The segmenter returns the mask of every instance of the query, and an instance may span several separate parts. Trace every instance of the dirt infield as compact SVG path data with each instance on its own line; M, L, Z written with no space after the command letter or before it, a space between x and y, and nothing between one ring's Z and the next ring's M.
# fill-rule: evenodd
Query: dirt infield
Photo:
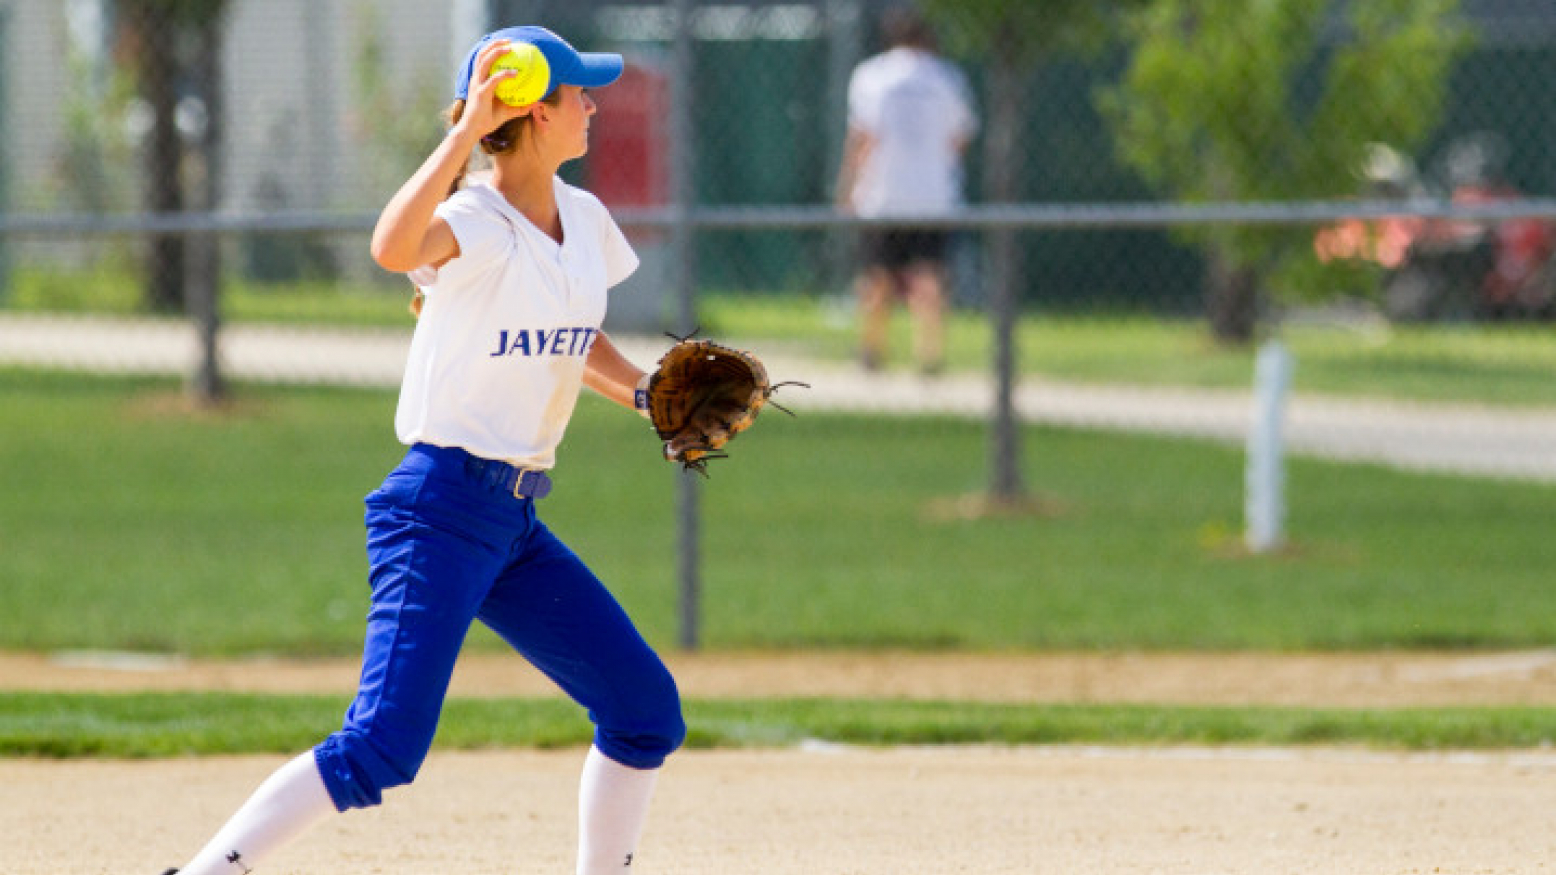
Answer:
M1556 807L1556 757L1435 758L1316 753L1041 749L921 748L880 751L686 752L667 765L635 872L722 875L736 871L779 875L1117 873L1325 873L1548 873L1556 848L1548 817ZM328 821L273 860L266 873L417 873L570 873L575 783L581 755L577 751L434 754L414 788L393 793L385 806ZM0 869L11 875L152 873L190 853L281 759L248 757L121 763L0 761L6 833Z
M667 767L635 872L692 875L752 872L800 875L884 873L1121 873L1547 873L1555 859L1556 753L1401 755L1338 750L949 747L873 750L813 744L796 750L682 752ZM1556 652L1483 655L1147 656L712 655L670 658L688 696L857 695L1008 701L1125 701L1361 705L1556 704ZM386 806L328 822L276 858L264 873L557 873L570 871L579 751L434 753L414 788L393 791ZM0 760L0 871L9 875L156 872L185 858L282 758L262 756L140 762ZM341 692L355 680L351 661L208 663L78 653L61 657L0 656L0 689L231 689ZM456 695L537 695L549 691L513 658L466 659L456 678Z

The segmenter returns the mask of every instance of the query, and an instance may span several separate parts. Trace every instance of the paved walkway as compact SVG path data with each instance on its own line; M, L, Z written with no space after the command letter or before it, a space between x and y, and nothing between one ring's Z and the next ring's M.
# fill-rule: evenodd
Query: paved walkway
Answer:
M1381 463L1406 468L1556 481L1556 411L1512 411L1473 406L1346 399L1295 393L1286 412L1286 444L1293 453ZM1017 388L1015 405L1025 421L1207 438L1231 442L1245 440L1253 405L1248 391L1079 386L1030 378ZM182 321L0 315L0 363L122 373L183 374L191 372L198 349L192 328ZM220 344L225 375L260 382L386 387L398 386L410 330L334 330L234 325L224 329ZM806 381L812 388L784 392L782 402L796 411L846 411L983 416L993 407L994 391L987 375L953 374L931 379L904 373L868 374L849 364L817 361L762 351L773 379ZM668 341L661 337L615 337L625 354L643 365L656 360Z

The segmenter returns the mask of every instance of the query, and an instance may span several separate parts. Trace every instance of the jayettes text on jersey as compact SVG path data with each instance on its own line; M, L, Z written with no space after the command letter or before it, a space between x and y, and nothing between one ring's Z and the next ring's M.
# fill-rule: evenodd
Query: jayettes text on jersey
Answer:
M441 266L434 276L418 276L427 298L414 334L396 416L396 432L403 443L461 447L478 456L532 468L550 468L581 389L587 356L606 313L607 289L629 276L639 262L622 232L597 198L558 179L553 182L563 233L562 244L543 233L487 184L474 184L452 196L437 209L457 238L461 254Z
M511 356L586 356L599 329L592 327L565 327L550 329L500 329L494 349L487 354L492 357Z

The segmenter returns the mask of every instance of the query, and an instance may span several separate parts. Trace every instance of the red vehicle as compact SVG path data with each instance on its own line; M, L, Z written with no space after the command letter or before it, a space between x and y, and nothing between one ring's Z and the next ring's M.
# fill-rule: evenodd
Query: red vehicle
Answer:
M1395 321L1420 321L1461 318L1549 318L1556 314L1556 224L1542 218L1523 218L1489 222L1403 216L1369 220L1348 220L1318 232L1313 243L1319 259L1363 258L1386 268L1382 297L1385 314ZM1506 149L1495 135L1477 134L1458 139L1448 146L1440 163L1440 184L1424 180L1411 159L1388 146L1374 145L1362 173L1367 197L1379 199L1447 198L1451 203L1480 204L1522 198L1522 193L1502 180Z

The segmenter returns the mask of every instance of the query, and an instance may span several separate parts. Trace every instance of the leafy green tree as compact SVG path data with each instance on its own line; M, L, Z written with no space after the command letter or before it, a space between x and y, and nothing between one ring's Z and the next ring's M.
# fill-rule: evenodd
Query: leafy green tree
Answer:
M1099 95L1102 112L1114 130L1122 159L1169 196L1188 202L1274 201L1340 197L1353 192L1356 168L1369 142L1383 142L1408 149L1419 144L1440 118L1449 72L1469 39L1457 16L1458 0L1155 0L1131 17L1126 32L1133 54L1121 82ZM1207 306L1214 335L1222 341L1245 342L1254 337L1260 288L1288 262L1308 251L1309 232L1213 225L1183 231L1185 238L1204 248L1208 257Z

